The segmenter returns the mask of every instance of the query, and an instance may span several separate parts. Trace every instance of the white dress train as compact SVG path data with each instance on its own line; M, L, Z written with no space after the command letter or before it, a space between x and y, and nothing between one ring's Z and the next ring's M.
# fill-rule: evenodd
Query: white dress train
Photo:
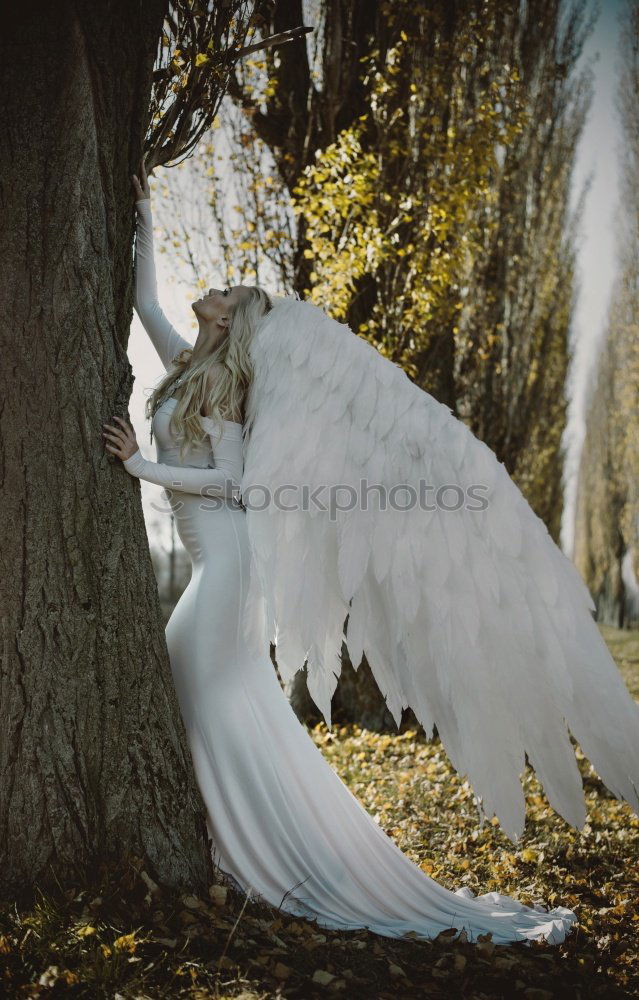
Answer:
M180 538L192 561L192 575L167 625L166 636L173 677L193 759L196 777L206 808L214 861L243 889L290 914L316 921L322 928L346 930L366 928L386 937L430 939L451 928L466 932L469 942L490 931L495 944L544 939L553 944L563 941L577 919L575 912L562 906L547 910L538 904L531 908L495 891L476 896L466 887L453 891L438 884L411 861L385 833L337 775L296 716L278 680L267 648L260 656L248 649L242 625L251 567L245 510L230 495L242 470L242 427L225 420L223 434L189 453L182 467L168 423L175 400L167 399L152 419L159 462L146 461L138 452L124 463L132 475L172 488L170 500ZM136 253L136 309L166 368L177 353L189 344L176 332L159 308L153 263L152 224L149 201L139 202ZM210 484L211 489L204 498L199 489ZM202 416L204 429L213 431Z

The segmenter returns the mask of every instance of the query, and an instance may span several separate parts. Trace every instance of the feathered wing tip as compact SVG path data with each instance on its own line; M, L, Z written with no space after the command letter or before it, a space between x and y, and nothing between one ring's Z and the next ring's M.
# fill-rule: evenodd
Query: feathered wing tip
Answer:
M275 640L280 671L286 681L308 661L308 691L330 727L331 699L339 677L343 639L355 669L365 657L399 727L403 709L410 706L429 736L435 726L454 767L469 780L487 816L497 815L507 836L515 843L525 828L525 802L521 780L527 756L553 806L572 826L583 827L586 814L582 783L570 737L571 732L608 788L639 814L639 708L630 695L592 617L593 601L577 570L556 545L494 453L458 419L370 345L311 304L288 299L266 316L253 343L255 375L246 407L252 430L245 456L243 491L248 493L247 521L252 562L246 630L258 647Z

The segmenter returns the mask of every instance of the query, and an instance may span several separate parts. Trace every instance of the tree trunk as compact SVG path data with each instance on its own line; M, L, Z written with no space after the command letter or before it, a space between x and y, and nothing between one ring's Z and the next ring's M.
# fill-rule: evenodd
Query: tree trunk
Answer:
M0 570L3 653L0 674L0 890L2 894L88 876L97 861L120 861L130 852L142 858L151 877L174 887L204 888L213 876L202 807L171 676L137 482L104 450L101 429L116 414L126 418L133 375L125 352L132 313L132 241L135 221L130 177L139 163L148 122L152 67L167 0L63 0L17 6L4 21L1 40L0 255L2 262L0 461L4 511Z
M356 671L351 663L346 646L343 642L341 654L341 670L339 680L332 700L331 713L333 726L348 723L355 723L370 731L398 733L406 724L413 728L421 728L411 708L404 709L399 730L374 677L365 656ZM284 685L284 689L299 720L304 723L313 726L322 719L321 713L312 700L307 688L307 668L305 666L296 673L291 681Z

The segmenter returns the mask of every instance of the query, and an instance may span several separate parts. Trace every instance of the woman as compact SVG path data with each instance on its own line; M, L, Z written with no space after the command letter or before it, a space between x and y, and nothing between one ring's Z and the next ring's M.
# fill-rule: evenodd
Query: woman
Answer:
M453 927L472 941L490 931L496 944L543 939L555 944L563 940L578 916L567 908L528 907L495 891L477 897L466 887L453 892L439 885L406 857L340 780L295 715L279 683L266 648L260 655L247 646L242 628L249 577L249 546L244 509L236 502L242 471L242 403L252 375L247 349L261 317L270 311L269 297L259 288L214 289L192 305L200 327L193 349L174 329L159 309L154 268L150 192L143 164L140 179L133 177L137 211L135 307L168 372L146 404L157 446L158 462L147 461L141 455L132 429L123 419L104 426L108 452L121 459L129 474L169 488L178 532L192 562L192 576L167 625L166 636L172 671L213 844L213 861L245 891L253 891L288 913L314 920L322 927L340 929L368 928L382 936L430 939Z

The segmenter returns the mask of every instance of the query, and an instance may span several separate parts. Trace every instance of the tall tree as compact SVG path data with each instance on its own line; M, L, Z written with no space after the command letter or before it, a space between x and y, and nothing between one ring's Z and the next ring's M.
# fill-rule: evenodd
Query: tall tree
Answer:
M570 209L570 192L576 151L592 96L592 75L589 68L577 73L577 65L596 12L587 17L586 5L547 0L535 5L516 5L496 37L493 59L515 66L525 113L519 130L501 152L502 166L493 176L494 196L483 204L479 221L482 237L467 278L456 345L455 376L458 409L476 435L493 448L558 543L563 505L562 480L564 457L561 441L566 422L566 381L570 360L569 337L575 298L575 258L579 224L585 196L583 191L573 214Z
M572 310L575 221L569 210L572 164L591 94L589 74L574 73L590 25L581 6L546 0L533 7L493 1L454 6L429 2L381 4L387 47L374 48L364 65L370 93L369 110L302 172L295 210L305 218L311 292L394 361L403 366L419 385L450 406L495 451L557 539L561 512L561 436L565 423L564 385L568 362L568 335Z
M454 4L439 0L377 0L373 3L322 0L316 4L317 32L306 51L269 52L239 67L230 77L229 92L245 117L244 129L226 115L226 141L251 191L260 191L260 199L237 198L237 223L225 229L224 195L214 167L211 200L227 263L242 281L257 273L265 258L277 268L275 249L288 235L267 199L286 198L294 214L291 254L281 256L280 284L318 302L406 370L418 384L451 407L494 450L557 540L562 510L562 434L565 424L565 383L569 359L568 337L573 304L575 227L580 213L570 216L569 197L574 154L591 95L591 75L575 71L592 20L583 1L543 0L533 5L491 0ZM364 665L355 677L346 660L333 706L368 724L391 721ZM265 33L291 28L301 16L300 0L284 0L263 10ZM299 677L290 696L299 715L315 719ZM272 155L268 191L254 169L265 149Z
M188 149L194 131L214 115L228 73L245 39L251 4L235 1L198 12L192 4L162 0L64 0L54 5L38 1L13 8L2 24L0 190L1 319L0 430L4 517L0 554L3 642L0 672L0 891L12 894L28 886L85 876L98 860L121 859L130 851L143 859L156 880L201 890L212 878L203 804L197 791L171 676L137 484L103 450L101 428L114 414L125 415L133 378L125 350L132 311L132 243L134 227L131 181L147 141L153 143L151 162L164 163ZM192 37L186 69L175 61L175 41Z
M625 438L624 425L619 416L621 382L625 377L622 365L623 360L619 335L623 322L621 312L624 293L619 282L616 289L615 301L609 315L609 327L603 343L590 389L585 442L579 464L576 521L575 562L591 590L597 609L597 619L604 623L623 627L625 618L625 587L621 565L627 547L623 529L623 514L628 485L624 464Z
M314 59L309 59L309 48L293 47L265 51L261 60L252 65L245 63L237 66L229 78L228 93L242 109L255 134L271 152L282 184L287 192L292 192L305 167L313 161L317 152L327 148L341 132L368 110L369 89L363 80L361 60L366 57L384 25L379 16L380 0L322 0L313 5L317 30L309 42ZM262 36L289 30L302 23L303 0L278 0L278 3L262 3ZM298 215L293 249L293 287L300 292L307 288L311 268L305 254L305 217Z

